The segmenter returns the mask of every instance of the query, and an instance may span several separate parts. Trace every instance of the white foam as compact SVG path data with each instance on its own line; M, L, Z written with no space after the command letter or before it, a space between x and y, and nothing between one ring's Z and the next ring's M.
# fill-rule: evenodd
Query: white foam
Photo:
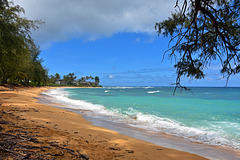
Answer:
M157 93L162 91L158 90L156 91L149 91L146 93L152 94Z
M132 127L142 128L148 131L151 131L159 133L160 132L169 134L174 135L180 137L189 139L195 142L205 143L206 144L215 145L234 148L236 149L240 149L240 143L238 142L230 141L220 133L216 131L209 130L208 128L198 128L185 126L185 125L181 123L168 118L163 118L153 115L144 114L140 112L134 111L133 109L129 109L129 113L126 114L131 115L131 117L134 117L129 125L134 126Z
M177 121L164 117L160 117L153 115L140 112L132 108L127 108L129 109L124 111L120 109L106 109L104 105L95 104L81 100L76 100L68 98L68 92L65 92L64 89L59 88L43 93L49 96L56 98L58 102L63 104L70 108L76 109L80 109L89 110L93 111L95 116L99 118L103 118L111 121L121 123L125 123L131 126L144 129L150 131L159 133L166 133L184 138L186 138L196 142L204 143L212 145L215 145L240 149L240 142L229 141L224 135L224 134L217 131L210 130L209 128L203 128L189 127ZM226 122L218 122L224 124L228 122ZM155 91L149 91L152 92L157 92ZM236 125L235 123L231 125Z
M147 86L149 87L144 87L142 88L146 89L155 88L153 87Z
M134 87L120 86L117 86L113 87L105 87L108 89L129 89L136 88L138 87Z
M52 97L56 98L57 101L60 102L70 108L77 109L81 109L94 111L99 112L106 110L104 106L90 103L82 100L76 100L68 98L68 93L63 90L64 89L59 88L57 89L50 90L47 92L42 93Z
M136 87L122 86L114 86L112 87L104 87L102 88L113 89L128 89L141 88L146 89L155 88L153 87L148 86L146 87Z

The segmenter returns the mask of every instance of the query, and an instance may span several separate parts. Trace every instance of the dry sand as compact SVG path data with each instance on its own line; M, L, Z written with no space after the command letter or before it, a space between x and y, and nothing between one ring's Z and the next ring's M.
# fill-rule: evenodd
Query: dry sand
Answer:
M0 90L0 146L0 159L22 158L33 159L50 159L54 158L59 159L93 159L97 160L116 159L131 159L141 160L178 159L185 160L189 159L194 160L207 159L203 157L189 153L166 148L159 146L140 140L129 137L107 129L91 125L91 123L83 119L81 115L72 112L57 108L37 103L36 97L45 90L50 89L49 87L33 88L20 88L10 91L2 87Z

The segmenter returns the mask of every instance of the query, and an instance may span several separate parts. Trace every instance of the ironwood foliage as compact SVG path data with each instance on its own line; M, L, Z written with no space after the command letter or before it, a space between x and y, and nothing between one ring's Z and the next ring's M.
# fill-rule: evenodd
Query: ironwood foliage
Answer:
M164 53L168 53L169 58L173 59L177 62L175 66L177 74L176 83L175 82L176 88L183 88L180 82L183 75L194 79L201 79L205 77L204 69L208 67L213 60L219 60L222 66L221 71L223 77L227 77L227 82L231 75L234 75L240 72L240 56L239 52L240 40L240 0L185 0L181 1L177 0L175 5L176 11L168 19L156 24L155 28L159 34L171 37L169 44L169 49Z
M33 81L38 85L45 82L47 71L42 65L42 59L38 58L40 52L39 48L35 45L34 41L31 36L31 30L39 29L37 28L42 22L38 20L29 20L20 16L26 11L18 5L14 5L12 1L2 0L0 2L0 80L1 84L10 83L19 83L25 82L29 84L29 81Z

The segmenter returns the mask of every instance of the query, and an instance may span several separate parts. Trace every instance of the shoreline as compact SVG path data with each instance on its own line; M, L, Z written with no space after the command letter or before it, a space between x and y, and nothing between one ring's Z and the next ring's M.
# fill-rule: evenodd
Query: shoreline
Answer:
M48 137L43 141L49 143L54 141L60 145L67 145L72 150L76 149L80 150L82 155L85 155L91 159L181 159L206 159L206 158L193 154L182 151L178 151L173 149L165 148L148 142L122 135L117 132L101 127L95 126L86 120L79 114L62 109L42 104L37 103L37 99L33 97L39 97L39 94L44 91L50 89L54 89L55 87L44 87L40 88L30 88L11 91L0 91L0 105L3 110L10 111L13 107L16 111L11 114L21 117L22 121L21 120L16 123L23 125L43 126L48 130L58 133L57 136L52 137L49 133L43 133L39 132L40 136ZM66 152L63 156L67 159L69 158ZM23 110L25 112L17 111L19 110ZM8 129L4 129L4 131Z
M232 160L240 158L240 154L239 151L232 148L210 145L197 142L193 142L185 138L183 138L171 135L164 133L155 133L147 132L146 130L139 128L132 127L123 123L111 122L102 118L98 117L98 118L90 115L94 114L94 112L88 110L80 109L68 108L68 105L63 105L59 106L57 101L53 98L54 99L50 103L45 101L47 99L52 97L47 96L49 95L41 94L43 95L41 96L46 98L44 100L39 99L41 104L42 103L47 104L59 108L74 112L83 116L83 118L90 122L91 122L92 125L101 127L109 129L117 132L123 135L129 136L138 139L155 144L159 146L163 146L169 148L181 151L187 152L205 157L205 158L214 159L232 159Z

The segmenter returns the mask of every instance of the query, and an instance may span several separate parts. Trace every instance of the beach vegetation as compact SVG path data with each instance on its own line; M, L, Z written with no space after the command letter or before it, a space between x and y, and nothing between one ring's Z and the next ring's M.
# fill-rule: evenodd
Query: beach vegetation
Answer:
M51 75L49 78L49 85L52 86L68 86L85 87L102 87L99 84L100 81L98 76L97 75L94 79L92 76L84 76L79 79L77 79L77 75L76 77L74 73L69 73L68 75L64 75L63 78L64 79L60 79L60 75L55 74L55 76ZM98 81L95 80L95 83L93 80L97 77ZM59 78L57 78L58 76Z
M100 80L98 76L96 76L95 79L95 83L98 84L99 84Z
M55 82L59 81L61 79L61 75L60 77L59 73L54 74L56 75L50 75L48 78L48 83L52 85L56 83Z
M25 13L24 9L18 5L14 5L13 1L1 0L0 3L0 80L1 84L11 83L12 84L25 84L29 85L30 81L35 83L38 86L46 84L47 80L47 69L42 66L43 60L38 58L40 51L39 47L36 46L31 36L31 31L38 29L43 22L40 20L29 20L26 18L20 16Z
M168 58L175 61L175 65L177 76L175 84L176 88L187 88L181 85L181 77L186 76L191 79L201 79L205 77L204 70L210 66L213 61L220 62L221 66L220 72L224 78L226 77L228 83L229 76L240 73L240 53L239 55L240 47L240 1L238 0L176 0L175 11L168 19L158 23L156 23L155 28L158 34L163 36L170 37L169 45L169 49L165 52L164 57L165 59L166 53Z
M60 80L61 78L61 77L57 72L55 75L56 80Z
M73 83L77 77L76 77L74 73L69 73L68 75L64 75L63 77L63 81L64 81L66 85L73 85Z

